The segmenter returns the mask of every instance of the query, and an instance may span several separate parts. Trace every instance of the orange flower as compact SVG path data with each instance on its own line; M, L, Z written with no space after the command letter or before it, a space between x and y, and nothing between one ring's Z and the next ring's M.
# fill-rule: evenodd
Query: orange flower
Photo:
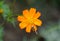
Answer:
M3 9L0 9L0 14L3 13Z
M18 16L17 19L19 22L22 22L19 24L20 29L23 29L26 28L26 32L30 33L31 32L31 28L33 31L37 31L37 27L36 27L36 24L37 26L41 26L42 25L42 21L38 19L41 16L41 13L39 12L36 13L36 9L35 8L30 8L30 10L27 10L27 9L23 11L23 16ZM32 28L33 28L33 29Z

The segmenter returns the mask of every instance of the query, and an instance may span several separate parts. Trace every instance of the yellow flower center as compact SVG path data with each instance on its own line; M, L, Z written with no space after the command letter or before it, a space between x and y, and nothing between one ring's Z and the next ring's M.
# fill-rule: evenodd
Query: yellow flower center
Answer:
M29 18L28 21L28 22L32 24L33 22L33 18Z

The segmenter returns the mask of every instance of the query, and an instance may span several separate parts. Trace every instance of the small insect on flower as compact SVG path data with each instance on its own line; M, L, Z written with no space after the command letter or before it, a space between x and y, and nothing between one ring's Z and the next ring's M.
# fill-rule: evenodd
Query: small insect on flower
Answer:
M0 14L4 13L3 12L3 9L0 9Z
M29 33L32 31L30 30L35 31L37 31L37 27L35 26L41 26L42 25L42 21L38 19L41 15L41 13L40 12L36 12L36 9L34 8L30 8L30 10L25 9L24 11L23 9L23 16L18 16L17 19L19 22L22 22L20 23L19 24L20 29L26 29L26 32ZM32 29L32 28L33 28L34 29Z

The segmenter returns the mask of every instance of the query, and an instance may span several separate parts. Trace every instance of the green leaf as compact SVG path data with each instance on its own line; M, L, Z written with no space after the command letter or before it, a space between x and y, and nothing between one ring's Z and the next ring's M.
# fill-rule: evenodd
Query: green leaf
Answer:
M0 41L4 41L3 40L4 33L3 32L4 28L0 25Z
M4 12L3 13L3 17L5 21L7 17L11 15L11 13L10 9L8 5L3 5L2 8Z
M5 1L0 1L0 8L1 8L4 2Z

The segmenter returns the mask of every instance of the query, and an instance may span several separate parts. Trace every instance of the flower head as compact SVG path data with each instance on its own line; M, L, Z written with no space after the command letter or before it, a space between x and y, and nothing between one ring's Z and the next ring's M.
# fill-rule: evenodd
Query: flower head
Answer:
M26 32L30 33L31 32L31 28L33 31L37 31L37 27L36 26L41 26L42 25L42 21L38 19L41 16L41 13L40 12L36 12L36 9L35 8L30 8L30 10L27 10L27 9L26 10L23 10L23 16L18 16L17 19L19 22L22 22L19 24L20 29L23 29L26 28ZM33 28L33 29L32 29Z
M4 13L3 12L3 9L0 9L0 14Z

